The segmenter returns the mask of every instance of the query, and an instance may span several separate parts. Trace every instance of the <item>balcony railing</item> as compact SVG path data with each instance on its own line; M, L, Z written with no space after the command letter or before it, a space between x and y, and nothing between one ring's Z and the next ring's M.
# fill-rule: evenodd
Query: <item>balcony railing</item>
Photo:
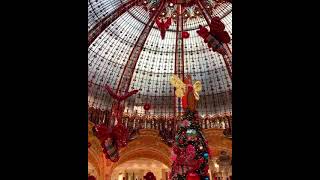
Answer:
M127 127L130 131L142 129L151 129L158 130L160 135L165 142L169 145L171 145L174 139L178 126L177 122L180 117L151 116L147 115L123 115L122 121L125 127ZM226 137L232 137L232 115L226 113L222 115L218 115L210 117L200 117L198 121L201 128L204 129L216 128L217 129L224 129L224 133ZM91 107L88 110L88 119L95 124L104 124L108 127L113 127L115 122L111 115L111 111L106 110L105 111Z

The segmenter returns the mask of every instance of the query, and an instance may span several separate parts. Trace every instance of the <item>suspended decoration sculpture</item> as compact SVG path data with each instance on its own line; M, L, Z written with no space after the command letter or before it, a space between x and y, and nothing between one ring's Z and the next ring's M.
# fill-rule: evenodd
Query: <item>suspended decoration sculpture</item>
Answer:
M162 19L157 18L156 21L156 23L160 31L161 39L164 39L165 38L165 34L166 32L169 28L172 22L170 21L172 21L171 18L169 18L165 21Z
M127 99L133 95L137 93L138 93L139 90L135 90L128 92L123 95L119 95L112 91L111 87L107 85L105 87L106 90L112 98L116 100L117 102L115 106L113 106L112 111L113 116L115 119L115 124L119 123L121 124L122 115L125 107L121 106L121 102Z
M131 138L130 135L135 133L136 132L132 131L129 132L127 128L123 125L122 120L122 116L124 109L124 107L120 103L138 92L138 90L134 90L127 93L123 95L119 95L112 91L112 90L107 84L105 88L108 93L109 93L111 97L117 101L115 105L112 108L112 113L111 117L114 118L115 122L115 126L111 127L108 127L104 124L100 124L96 126L94 126L93 131L94 133L100 141L101 145L103 148L103 152L104 152L107 159L109 159L114 162L118 161L119 157L119 149L126 146L130 138Z
M197 119L198 119L196 108L197 101L199 101L199 96L198 92L201 91L202 86L200 81L196 81L193 86L191 76L185 77L183 82L177 75L173 75L170 80L171 84L176 88L176 97L182 97L182 105L185 112L184 113L179 124L179 128L175 137L175 144L173 145L172 160L173 160L172 169L170 175L170 180L209 180L208 164L210 156L210 151L207 142L204 137L201 131L200 126Z
M210 27L210 31L208 31L208 29L200 25L198 31L196 31L204 40L205 43L207 43L209 48L213 48L211 49L215 52L221 53L220 54L225 56L227 51L223 45L224 44L230 43L231 40L229 34L224 30L225 28L225 26L221 21L219 17L213 17L209 26Z

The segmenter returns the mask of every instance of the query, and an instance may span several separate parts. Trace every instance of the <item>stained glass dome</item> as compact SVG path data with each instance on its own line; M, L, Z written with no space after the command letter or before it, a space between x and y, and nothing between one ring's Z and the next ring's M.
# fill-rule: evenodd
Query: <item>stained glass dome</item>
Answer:
M232 109L231 97L232 87L230 68L232 64L231 55L232 45L232 5L230 1L200 0L178 1L146 0L142 1L132 0L88 0L88 30L89 34L88 57L88 106L104 110L111 110L113 100L105 89L105 85L110 86L115 92L122 93L136 89L140 91L125 101L125 113L142 115L146 113L152 116L174 116L177 111L181 111L181 106L174 94L174 89L169 80L172 74L191 75L193 80L201 80L203 88L200 94L200 100L197 108L201 116L210 116L223 113L230 113ZM200 25L208 27L208 17L219 16L231 38L231 42L226 45L230 52L229 56L223 56L211 49L196 32ZM160 31L154 19L172 17L172 23L165 33L165 39L161 38ZM179 34L182 30L189 33L189 38L181 38ZM152 108L146 112L143 107L148 102ZM176 7L182 7L182 11L178 11Z

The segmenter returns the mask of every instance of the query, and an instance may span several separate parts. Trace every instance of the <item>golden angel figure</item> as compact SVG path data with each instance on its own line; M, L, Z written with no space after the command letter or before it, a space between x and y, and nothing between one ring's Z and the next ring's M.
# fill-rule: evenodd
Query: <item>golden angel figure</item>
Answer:
M192 86L192 79L190 75L187 75L183 82L177 75L173 75L170 80L170 82L176 89L175 94L178 98L182 98L182 106L185 110L188 109L192 111L194 111L196 110L197 102L200 98L198 93L201 91L202 87L201 83L200 81L196 81Z

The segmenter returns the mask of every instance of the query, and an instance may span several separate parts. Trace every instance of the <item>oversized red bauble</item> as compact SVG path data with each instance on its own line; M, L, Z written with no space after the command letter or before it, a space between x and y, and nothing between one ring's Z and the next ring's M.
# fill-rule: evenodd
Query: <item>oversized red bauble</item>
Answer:
M190 180L200 180L200 176L198 174L190 172L190 173L187 174L187 178L185 179Z
M151 109L151 104L149 103L145 103L144 106L144 110L148 111L149 110Z
M190 36L188 32L184 31L182 33L182 37L186 39L186 38L190 38L188 37Z

